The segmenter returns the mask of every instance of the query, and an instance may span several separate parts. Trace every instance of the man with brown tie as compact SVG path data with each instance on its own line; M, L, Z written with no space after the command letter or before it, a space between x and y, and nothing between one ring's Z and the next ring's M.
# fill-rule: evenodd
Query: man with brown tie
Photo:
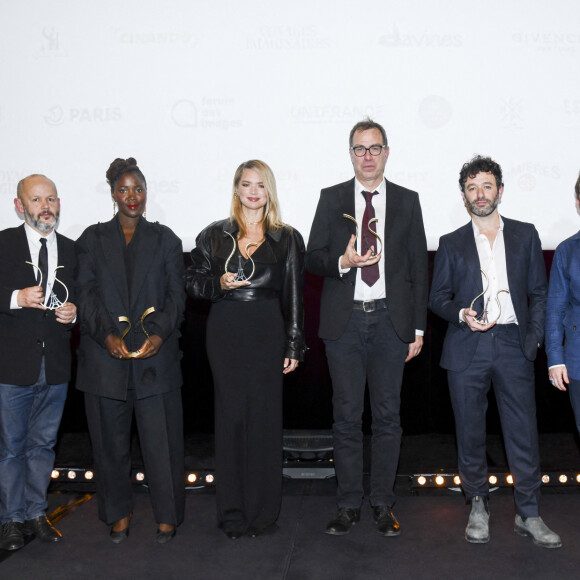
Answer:
M347 182L322 190L310 234L306 258L306 269L325 278L321 304L319 336L324 339L333 388L333 416L334 458L338 489L338 513L326 526L326 534L345 535L360 518L360 509L363 497L363 436L361 427L366 383L368 382L372 416L372 460L370 501L378 533L387 536L400 535L400 526L392 510L395 501L394 486L402 433L399 414L400 394L404 364L421 352L426 321L428 284L427 248L418 194L386 180L384 171L389 153L386 132L381 125L367 118L354 126L350 133L349 146L355 177Z

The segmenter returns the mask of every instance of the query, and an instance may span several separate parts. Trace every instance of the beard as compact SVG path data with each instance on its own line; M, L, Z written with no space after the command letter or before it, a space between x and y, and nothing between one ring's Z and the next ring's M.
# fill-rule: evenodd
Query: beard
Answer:
M466 201L465 204L470 213L479 217L486 217L493 213L496 209L499 204L499 192L492 201L488 202L487 206L483 207L479 207L476 205L478 200L471 202Z
M57 228L59 221L60 213L58 212L55 214L48 212L48 213L53 219L49 222L34 218L28 211L25 206L24 209L25 221L33 228L40 233L47 234L51 232L52 230Z

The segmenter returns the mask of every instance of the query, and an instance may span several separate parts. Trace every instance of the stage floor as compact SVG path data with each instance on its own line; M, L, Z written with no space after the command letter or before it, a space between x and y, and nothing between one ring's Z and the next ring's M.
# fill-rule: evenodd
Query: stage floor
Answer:
M173 541L163 546L154 543L155 525L147 493L137 493L130 536L124 544L114 545L108 538L108 528L97 519L96 496L72 508L57 525L65 537L60 544L47 545L35 540L0 563L0 579L147 579L260 580L425 579L436 578L483 579L578 578L580 567L580 493L546 494L541 502L544 520L563 538L563 548L554 550L543 549L513 532L514 507L511 495L491 496L491 541L484 545L469 545L463 537L468 510L460 495L401 497L394 509L402 525L401 537L386 538L376 533L370 507L365 504L360 522L344 537L333 537L323 533L326 523L334 512L334 496L319 483L303 481L295 484L302 488L284 494L277 533L264 537L230 540L215 526L215 496L210 493L188 493L185 520ZM50 494L50 509L83 499L73 494Z

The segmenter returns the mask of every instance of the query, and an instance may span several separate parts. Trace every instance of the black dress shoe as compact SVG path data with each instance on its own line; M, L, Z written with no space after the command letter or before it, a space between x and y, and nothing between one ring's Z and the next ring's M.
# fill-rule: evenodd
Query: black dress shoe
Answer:
M129 527L126 528L120 531L115 531L111 528L110 534L110 538L113 543L118 544L122 543L124 541L128 538L130 529Z
M156 535L156 542L159 544L164 544L169 542L175 537L176 533L176 529L174 526L172 530L167 531L163 531L158 528Z
M32 520L26 520L25 527L38 539L43 542L58 542L62 540L62 534L52 526L46 515L42 515Z
M326 533L332 535L344 535L349 533L351 526L360 520L360 508L339 508L338 512L334 519L329 522L326 527Z
M373 507L373 515L377 528L377 532L385 536L397 536L401 534L400 525L392 511L391 507L384 505Z
M12 521L2 524L0 538L0 549L11 551L17 550L23 547L25 543L24 540L24 525L19 522L14 522Z

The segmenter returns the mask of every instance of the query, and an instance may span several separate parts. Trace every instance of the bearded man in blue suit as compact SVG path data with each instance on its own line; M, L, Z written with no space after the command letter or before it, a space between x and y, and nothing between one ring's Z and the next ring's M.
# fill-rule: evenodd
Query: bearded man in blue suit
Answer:
M442 238L435 259L430 302L431 311L449 322L440 363L448 372L448 381L456 426L459 471L463 489L471 510L465 534L466 540L472 543L489 542L489 489L486 456L486 415L488 390L493 385L499 410L509 466L514 478L516 512L514 532L531 537L536 544L548 548L561 547L560 537L549 529L538 514L541 479L534 392L534 358L543 339L547 288L546 274L539 236L534 226L500 216L498 208L503 192L501 167L489 157L476 156L462 167L459 181L464 202L471 216L471 222Z

